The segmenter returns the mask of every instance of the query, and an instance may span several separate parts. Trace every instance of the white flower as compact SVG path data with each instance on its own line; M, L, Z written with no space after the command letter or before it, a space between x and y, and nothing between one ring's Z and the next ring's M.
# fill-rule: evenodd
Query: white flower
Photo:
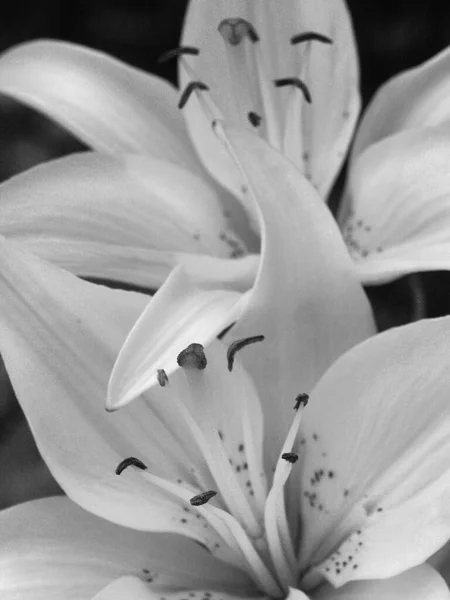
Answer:
M160 287L174 266L181 263L193 276L220 281L223 288L250 289L257 269L260 232L252 232L250 222L255 220L250 199L238 171L213 134L199 103L209 95L201 90L191 94L181 111L177 105L192 76L210 85L212 99L224 116L261 134L294 161L298 168L326 195L340 167L350 140L359 109L357 58L348 12L342 0L285 0L274 10L270 1L243 2L216 0L190 2L182 43L201 47L199 56L181 57L181 91L174 89L170 84L93 50L62 42L41 41L24 44L8 51L0 58L0 91L34 107L60 123L93 149L39 166L2 184L0 210L1 233L20 242L30 251L81 276L98 277L153 288ZM246 19L240 45L230 44L230 22L223 22L227 17ZM296 84L277 88L273 80L300 77L314 101L310 104ZM258 28L260 42L253 44L245 33L245 26ZM251 125L246 113L254 110L263 118L258 128ZM235 112L233 106L236 98L245 111ZM241 62L241 53L248 53L249 64ZM252 91L256 104L247 106ZM308 39L298 40L299 33Z
M373 333L372 317L337 226L315 190L283 156L252 134L227 128L222 132L244 174L261 217L262 257L254 288L250 294L200 287L181 269L176 270L146 308L146 296L92 285L32 256L10 242L0 242L0 349L15 389L44 459L70 498L89 511L126 529L111 528L77 511L65 501L41 501L13 509L2 515L0 590L7 599L33 598L30 585L37 597L77 597L153 599L312 598L449 598L449 591L441 577L424 562L448 541L450 533L448 445L450 437L449 360L450 318L420 322L363 340ZM221 341L211 338L238 313L240 319ZM109 374L120 350L109 385L108 407L122 409L108 414L104 409ZM275 191L282 189L286 209L280 212ZM251 337L257 337L250 345L233 343Z
M256 273L260 234L248 192L238 170L212 132L211 120L217 116L251 129L290 159L326 200L347 151L359 112L358 63L349 14L343 0L190 0L179 52L181 91L177 91L165 81L132 68L101 53L67 43L43 41L24 44L5 53L0 60L0 91L41 110L64 126L94 150L44 164L6 182L1 188L0 220L3 234L24 244L32 252L80 275L103 278L153 288L160 287L174 266L182 263L192 276L220 281L225 288L250 289ZM395 77L376 94L358 129L338 221L362 283L377 284L416 271L449 269L448 157L449 153L448 98L450 49L420 66Z

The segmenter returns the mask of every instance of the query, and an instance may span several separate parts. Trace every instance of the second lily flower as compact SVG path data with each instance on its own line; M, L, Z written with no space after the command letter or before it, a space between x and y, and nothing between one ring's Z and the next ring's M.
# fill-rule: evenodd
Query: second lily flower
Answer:
M41 256L82 276L97 277L158 289L176 264L181 264L198 279L214 280L220 289L249 290L256 274L260 233L243 178L211 131L211 119L216 113L256 132L288 157L326 199L348 149L359 111L357 54L349 15L343 0L284 0L280 4L267 1L190 1L182 41L196 56L180 55L180 93L163 80L132 68L98 52L62 42L31 42L8 51L0 60L0 91L47 113L94 149L34 168L2 185L0 210L1 232ZM449 145L446 129L435 127L447 119L447 109L442 104L448 79L445 75L450 56L448 50L418 69L396 78L380 91L358 131L339 223L361 281L379 283L412 271L448 268L447 190L450 186L444 170L435 166L446 161ZM193 81L201 82L190 95L185 95ZM284 199L279 192L279 208L284 211Z

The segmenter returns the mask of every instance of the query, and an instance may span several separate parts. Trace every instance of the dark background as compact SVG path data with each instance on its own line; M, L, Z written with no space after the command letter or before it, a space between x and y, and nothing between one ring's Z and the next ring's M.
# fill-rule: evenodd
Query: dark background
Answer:
M186 0L108 1L80 2L41 0L31 4L16 0L3 11L0 32L0 52L18 43L42 37L72 41L105 51L132 64L175 81L175 64L159 65L156 58L164 51L178 44ZM353 18L361 64L363 101L365 105L381 83L402 70L417 65L450 44L450 6L438 0L419 1L415 0L350 0L348 4ZM38 454L22 414L15 400L0 362L0 508L29 499L52 494L59 491ZM83 147L65 132L42 116L5 98L0 97L0 181L35 164ZM445 273L421 275L368 291L376 310L380 329L410 320L414 304L421 314L433 316L449 313L450 279Z

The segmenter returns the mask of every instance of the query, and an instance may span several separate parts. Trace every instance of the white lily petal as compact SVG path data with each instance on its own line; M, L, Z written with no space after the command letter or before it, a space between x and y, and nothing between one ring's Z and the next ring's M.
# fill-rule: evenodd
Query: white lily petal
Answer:
M250 128L248 113L253 111L263 119L256 125L256 130L273 145L287 154L301 170L309 175L322 194L327 195L347 149L359 109L357 54L349 16L345 3L338 0L332 2L312 0L303 1L287 0L276 6L267 1L242 3L238 0L192 0L188 9L182 41L183 45L200 47L200 56L182 60L180 77L182 89L195 77L210 86L212 100L227 120ZM192 139L203 162L220 182L242 197L241 180L235 166L211 134L210 125L197 98L192 96L184 109ZM226 32L219 33L218 26L223 20L243 18L253 26L259 38L259 42L252 42L244 35L239 44L233 44L228 41ZM301 76L311 92L312 104L307 103L301 91L292 87L287 90L275 88L273 80ZM293 36L305 32L313 32L332 38L332 45L318 41L306 42L293 46L289 43Z
M112 411L127 404L152 387L158 384L158 370L163 370L169 377L178 367L176 360L179 353L193 342L206 345L222 330L236 320L242 310L242 294L236 291L224 289L213 280L204 279L201 285L196 285L181 266L171 274L164 285L155 295L129 335L114 366L109 385L107 407Z
M115 578L128 575L159 586L165 586L175 589L204 586L231 591L248 588L248 582L242 573L216 560L197 545L187 539L169 534L148 534L113 525L86 512L64 497L58 497L32 501L0 512L1 531L0 536L0 594L6 600L41 600L90 598Z
M450 222L450 177L448 171L450 156L450 126L446 124L438 127L429 127L404 131L371 145L354 160L350 169L347 194L339 219L344 238L364 281L388 281L394 277L417 271L449 268L450 262L448 251L450 240L449 228Z
M0 221L3 234L24 244L40 256L85 276L102 276L101 267L105 264L103 277L115 275L115 270L124 271L123 265L136 257L137 264L132 271L148 267L150 274L155 267L165 270L176 263L172 254L177 251L213 254L224 257L244 252L243 247L230 231L219 200L212 189L195 175L173 164L141 155L130 155L118 157L89 152L84 152L38 166L5 182L1 187ZM131 273L125 280L137 284Z
M92 512L119 524L143 530L179 531L205 543L205 533L200 522L190 523L184 519L184 501L167 493L158 484L150 482L132 468L120 476L115 473L116 466L127 457L149 456L152 473L174 480L190 477L192 464L201 464L201 452L177 433L177 411L168 407L164 414L170 422L162 421L156 411L150 412L145 405L135 405L113 416L104 411L108 378L119 349L131 327L147 301L147 296L97 286L82 281L70 274L42 262L10 243L2 242L0 256L0 350L18 398L30 424L40 452L57 480L72 499Z
M383 333L350 350L331 367L313 391L303 420L304 469L302 479L303 500L302 565L319 565L318 571L337 586L352 580L384 578L396 575L423 562L447 542L450 536L449 486L450 474L448 463L450 421L448 348L450 318L423 321Z
M406 71L394 77L381 87L367 108L358 129L351 156L356 157L368 146L384 138L406 129L441 125L449 120L450 112L449 105L447 101L450 91L450 79L448 75L450 66L450 49L448 47L434 57L415 68Z
M326 586L313 596L315 600L378 600L382 598L382 600L448 600L450 596L449 589L440 575L432 568L424 564L405 572L395 577L379 580L352 582L338 589L334 589Z
M127 65L103 53L70 43L45 40L22 44L4 53L0 59L0 92L11 96L43 112L67 128L80 139L94 149L114 154L134 152L147 153L157 158L167 160L195 171L201 170L185 130L183 120L177 108L177 91L165 81Z
M298 392L309 392L329 365L344 351L374 332L373 316L366 297L352 271L352 265L338 229L327 207L323 205L316 191L288 160L253 134L228 128L225 133L231 148L248 181L248 185L260 214L263 239L260 271L243 317L231 331L228 338L237 339L263 334L266 338L255 353L250 348L243 356L244 363L257 384L263 402L265 418L270 423L271 435L266 445L272 461L276 460L292 418L292 407Z

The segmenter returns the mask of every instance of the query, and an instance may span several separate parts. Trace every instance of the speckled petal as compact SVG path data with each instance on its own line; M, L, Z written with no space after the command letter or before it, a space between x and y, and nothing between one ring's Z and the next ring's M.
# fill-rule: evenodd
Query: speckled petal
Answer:
M448 396L450 388L449 361L450 318L423 321L380 334L350 350L331 367L313 391L303 421L304 470L302 484L303 497L302 564L306 566L320 565L317 570L334 584L339 586L351 580L384 578L396 575L425 561L450 539L450 513L449 509L450 471L448 465L450 414Z
M193 542L181 537L165 534L148 534L111 524L84 511L66 498L59 497L33 501L0 512L1 529L0 534L0 593L3 600L70 600L81 598L90 598L116 578L127 576L141 583L137 585L149 590L149 584L173 588L197 588L204 585L207 589L225 589L232 593L240 590L243 594L249 587L248 582L242 573L216 560Z
M348 188L339 218L345 241L354 260L357 271L364 283L382 283L412 272L435 270L448 270L450 266L449 250L450 246L450 179L448 167L450 159L450 128L447 123L435 127L418 128L400 132L369 146L353 161L349 173Z
M205 182L192 173L174 164L142 155L113 156L90 152L83 152L39 166L9 180L1 185L0 231L10 239L16 240L38 255L80 275L115 279L122 276L127 283L142 285L142 269L148 268L149 288L155 279L161 279L161 272L166 274L177 262L174 253L181 252L207 254L224 258L244 252L244 248L230 230L219 199L213 189ZM134 259L136 263L127 275L125 267Z
M335 590L330 586L326 586L316 594L314 594L314 600L430 600L448 600L450 596L449 590L445 582L436 571L427 565L423 564L397 576L386 579L353 582Z

